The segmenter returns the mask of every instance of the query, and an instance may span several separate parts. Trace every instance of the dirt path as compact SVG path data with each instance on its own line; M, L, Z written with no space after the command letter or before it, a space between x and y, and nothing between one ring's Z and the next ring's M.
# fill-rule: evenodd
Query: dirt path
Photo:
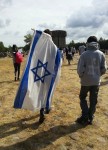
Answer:
M38 123L39 116L39 112L34 113L26 110L15 110L13 107L14 98L19 84L19 82L14 82L14 76L12 62L11 58L6 58L0 59L0 119L0 150L43 150L41 149L48 150L108 150L108 72L102 77L102 81L100 89L97 108L93 125L81 126L75 123L76 118L80 115L79 99L79 95L80 85L78 76L76 70L78 58L80 56L76 55L74 59L70 66L68 66L66 60L63 62L61 78L59 83L54 94L52 106L52 110L49 115L47 115L44 123L40 125ZM25 61L21 67L23 71ZM108 55L107 58L108 63Z

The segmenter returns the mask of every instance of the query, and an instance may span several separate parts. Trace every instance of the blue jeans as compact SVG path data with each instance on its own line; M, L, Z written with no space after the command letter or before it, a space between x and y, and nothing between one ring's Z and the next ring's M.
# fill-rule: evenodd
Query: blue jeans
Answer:
M93 118L93 114L95 113L96 109L97 100L98 96L99 86L98 85L96 86L81 86L80 95L79 94L80 101L80 105L82 112L82 117L87 118L88 117L91 121ZM89 91L89 103L88 105L86 98Z

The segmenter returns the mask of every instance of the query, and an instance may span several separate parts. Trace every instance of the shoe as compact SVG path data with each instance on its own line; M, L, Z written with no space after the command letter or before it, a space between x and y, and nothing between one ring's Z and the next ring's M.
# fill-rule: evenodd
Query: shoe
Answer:
M88 124L91 125L93 124L93 120L88 120Z
M40 110L40 114L39 123L43 123L44 119L45 119L44 114L44 108L41 108Z
M88 122L91 126L92 125L94 117L94 115L90 116L89 114Z
M49 114L50 110L51 109L45 109L45 114Z
M20 78L17 78L18 81L20 81Z
M41 117L40 115L39 122L39 123L43 123L45 119L44 115L42 115Z
M81 117L83 116L79 117L76 121L78 123L82 125L84 125L88 124L88 118L86 117Z

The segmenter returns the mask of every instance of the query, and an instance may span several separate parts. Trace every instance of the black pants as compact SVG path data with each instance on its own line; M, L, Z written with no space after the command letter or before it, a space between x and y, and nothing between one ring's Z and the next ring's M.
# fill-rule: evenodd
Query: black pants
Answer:
M83 117L87 117L92 120L93 116L94 112L95 114L97 101L98 96L99 86L81 86L80 95L79 94L80 102L80 106L82 111L82 115ZM89 103L88 105L86 98L89 91Z
M21 64L19 63L14 63L14 68L15 78L17 76L18 79L20 75L20 68Z

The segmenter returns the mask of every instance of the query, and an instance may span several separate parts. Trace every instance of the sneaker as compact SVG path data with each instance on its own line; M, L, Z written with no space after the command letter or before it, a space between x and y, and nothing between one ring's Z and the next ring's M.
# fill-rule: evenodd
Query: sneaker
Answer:
M88 124L88 118L86 117L87 118L80 116L82 117L80 117L75 121L78 123L82 125L84 125Z

